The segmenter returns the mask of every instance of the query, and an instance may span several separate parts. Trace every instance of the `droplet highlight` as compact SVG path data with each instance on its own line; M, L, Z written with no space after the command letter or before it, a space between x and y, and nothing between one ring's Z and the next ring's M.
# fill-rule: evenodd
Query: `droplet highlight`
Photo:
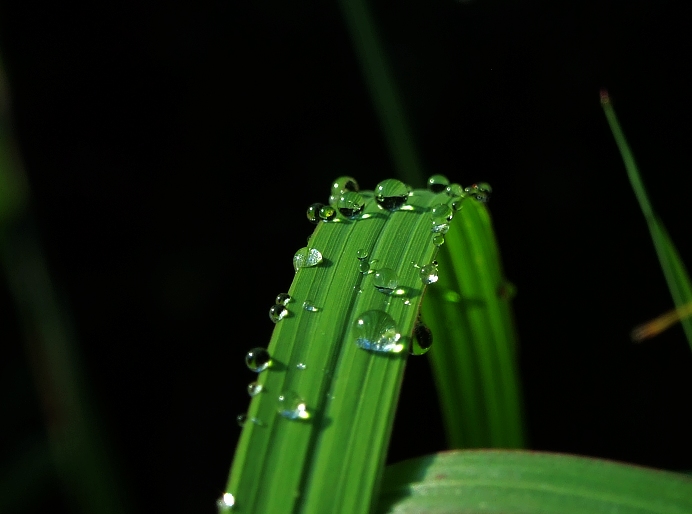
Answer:
M233 494L229 493L224 493L221 498L217 500L216 504L219 514L229 512L233 508L236 502Z
M381 268L375 272L373 283L375 288L382 293L389 294L393 293L398 286L398 282L399 278L395 270L388 268Z
M375 352L390 353L397 353L401 352L404 346L400 341L401 337L396 323L392 317L386 312L379 310L372 310L362 313L354 322L355 343L359 348Z
M413 336L410 351L411 355L423 355L431 348L433 341L433 335L431 330L419 319L414 327Z
M291 300L291 296L287 293L282 293L278 294L275 300L275 304L287 305Z
M321 263L323 259L321 252L314 248L305 247L298 250L295 254L293 260L293 265L296 272L302 268L313 267Z
M310 222L314 224L318 224L320 220L319 213L324 206L322 203L314 203L308 207L306 214L307 218Z
M444 234L449 230L449 223L453 217L453 210L448 204L439 204L431 208L432 232Z
M363 260L368 258L369 254L367 250L363 249L359 249L356 253L356 255L359 260Z
M330 205L323 205L319 210L318 215L321 220L326 221L332 221L336 216L336 209Z
M420 272L420 276L423 283L427 285L437 282L439 278L438 270L438 266L436 262L434 262L427 265L421 267Z
M338 211L345 217L349 219L355 219L363 212L365 204L363 196L356 192L346 192L340 196L337 205Z
M267 350L263 348L254 348L247 352L245 359L246 365L251 371L259 373L268 368L272 362L271 356Z
M294 392L290 391L281 393L278 398L278 413L283 417L292 420L305 420L309 418L310 414L304 401L301 397Z
M382 208L391 211L397 210L406 204L410 191L410 189L402 182L396 179L386 179L378 184L374 191L376 203Z
M446 176L439 174L435 174L428 178L427 185L428 190L434 193L440 193L445 191L450 182L449 181Z
M305 363L299 362L301 363L296 364L296 369L300 370L304 370L308 368L307 367Z
M258 395L263 389L262 385L255 381L247 385L247 391L250 397L254 397Z
M246 424L247 420L247 415L245 414L241 414L236 417L236 421L239 426L242 427Z
M278 303L269 308L269 316L271 320L275 323L277 323L281 320L288 315L288 309L282 304Z
M320 309L311 301L307 300L303 302L303 308L305 311L312 312L318 312Z

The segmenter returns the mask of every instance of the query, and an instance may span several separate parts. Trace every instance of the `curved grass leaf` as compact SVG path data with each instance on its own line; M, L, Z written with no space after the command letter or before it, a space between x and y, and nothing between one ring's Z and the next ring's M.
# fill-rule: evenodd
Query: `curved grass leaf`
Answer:
M446 235L446 242L438 255L440 278L436 288L431 288L422 307L422 319L432 329L436 342L429 353L445 423L449 445L453 448L474 447L522 447L524 443L521 399L516 358L516 340L510 303L512 285L504 279L489 214L484 204L466 198L462 210Z
M684 475L596 459L566 455L532 452L495 450L491 451L465 451L447 452L403 462L387 467L384 478L378 513L418 514L485 513L520 514L611 514L684 514L692 512L692 479Z
M420 277L420 267L431 262L437 249L432 243L430 207L449 200L448 195L416 190L408 198L407 207L391 212L379 208L371 192L363 193L367 203L362 218L353 221L342 218L329 222L320 222L309 242L310 247L320 251L324 259L319 265L299 269L289 290L291 300L286 306L290 314L278 322L268 347L273 364L257 377L263 390L253 398L234 458L226 493L219 506L222 512L233 503L233 511L257 514L282 512L323 513L367 513L373 504L386 453L406 359L406 350L399 353L367 351L357 346L356 320L365 312L375 310L385 313L395 321L402 345L409 345L425 286ZM392 269L398 276L398 285L392 294L383 294L375 286L376 273L362 273L358 250L366 250L373 270ZM297 414L298 419L289 419L280 414L279 396L296 398L306 411ZM304 302L317 309L305 310Z
M631 184L648 226L661 267L675 306L679 309L692 302L692 284L689 279L689 275L676 249L665 228L651 206L645 187L641 178L632 152L622 130L607 92L601 91L601 103L609 125L621 154ZM692 349L692 319L684 317L681 322L689 344Z

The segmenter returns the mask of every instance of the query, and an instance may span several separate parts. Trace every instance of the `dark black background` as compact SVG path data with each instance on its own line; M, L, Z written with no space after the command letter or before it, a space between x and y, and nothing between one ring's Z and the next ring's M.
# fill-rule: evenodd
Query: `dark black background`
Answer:
M291 258L313 228L304 217L307 205L326 200L331 179L348 173L367 189L396 174L338 6L325 2L201 2L188 5L124 2L75 6L4 2L0 8L0 43L12 93L15 130L33 193L34 207L52 276L71 314L92 394L136 512L159 511L164 495L167 512L209 512L223 489L239 430L234 420L249 402L243 387L253 378L242 362L248 348L266 345L273 327L266 310L292 280ZM690 216L690 14L685 2L661 1L378 2L373 8L426 170L464 184L487 180L495 190L490 206L508 278L519 288L515 303L530 448L598 456L671 469L692 469L692 450L686 418L692 386L692 358L681 328L675 327L645 345L633 345L628 337L632 327L673 307L650 238L599 103L599 88L607 87L656 207L686 263L692 262L688 229ZM434 390L424 358L410 360L391 446L390 462L444 448ZM3 392L25 406L2 417L21 446L21 434L41 433L41 421L9 294L2 288ZM54 490L28 495L27 508L61 504Z

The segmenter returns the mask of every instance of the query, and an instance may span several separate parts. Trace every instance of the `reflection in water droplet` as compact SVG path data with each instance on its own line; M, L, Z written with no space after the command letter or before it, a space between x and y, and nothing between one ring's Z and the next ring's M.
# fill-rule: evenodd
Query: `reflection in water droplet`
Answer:
M287 293L281 293L276 297L275 302L277 304L286 305L290 303L291 299L290 295Z
M221 498L217 500L216 504L218 509L219 514L229 512L235 504L235 499L232 493L224 493Z
M336 209L330 205L323 205L319 210L318 215L320 219L325 221L329 221L333 220L336 216Z
M345 218L354 219L361 214L365 206L365 202L362 196L356 192L346 192L340 196L337 205L339 211Z
M359 186L357 182L353 177L347 176L342 176L333 181L331 191L331 195L335 196L337 197L346 192L359 192Z
M258 373L268 368L272 362L269 352L263 348L254 348L247 352L245 359L246 364L250 370Z
M431 209L432 228L432 232L444 234L448 231L449 223L453 216L453 210L448 204L438 204Z
M363 249L359 249L356 254L356 255L359 260L363 260L368 258L369 255L367 250Z
M439 247L443 245L445 241L444 236L440 234L438 234L433 237L432 241L434 246Z
M399 278L396 272L390 268L381 268L374 274L374 286L379 291L386 294L391 294L398 286L398 282Z
M318 224L320 219L319 216L320 209L325 206L321 203L314 203L309 206L307 210L306 215L309 221L314 224Z
M302 268L313 267L322 262L322 254L317 249L305 247L298 250L295 254L293 260L293 265L296 272Z
M431 263L422 267L421 266L420 275L421 279L424 284L428 285L437 282L439 278L438 271L438 267L436 263Z
M305 370L307 368L306 364L301 362L301 363L296 364L296 368L299 370Z
M278 413L285 418L293 420L304 420L309 418L310 414L307 409L306 402L295 393L291 391L288 391L281 394L278 398Z
M263 386L257 382L256 381L251 383L249 383L247 388L248 394L252 397L256 396L257 395L263 390Z
M378 184L374 191L375 195L375 199L379 206L387 210L393 211L398 209L404 205L407 202L410 190L404 183L396 179L386 179Z
M453 210L453 211L458 212L463 206L463 202L466 197L467 197L465 192L463 196L459 196L453 197L451 198L449 204Z
M423 355L429 350L433 342L433 335L431 330L419 319L416 323L414 329L410 352L413 355Z
M303 308L305 311L312 312L318 312L319 308L312 303L311 301L307 300L303 302Z
M237 424L242 427L244 426L247 420L247 415L245 414L241 414L236 417Z
M274 304L269 310L269 316L272 321L276 323L284 318L288 313L288 309L282 304Z
M363 313L355 320L354 325L355 342L357 346L363 349L376 352L391 353L398 353L402 351L404 345L399 342L401 335L394 320L390 315L383 311L377 310L371 310Z
M446 193L450 196L452 197L461 196L464 194L464 190L462 186L457 183L453 183L455 184L450 184L446 189Z
M430 191L434 193L440 193L444 191L449 184L449 180L443 175L439 174L435 174L428 178L427 186Z

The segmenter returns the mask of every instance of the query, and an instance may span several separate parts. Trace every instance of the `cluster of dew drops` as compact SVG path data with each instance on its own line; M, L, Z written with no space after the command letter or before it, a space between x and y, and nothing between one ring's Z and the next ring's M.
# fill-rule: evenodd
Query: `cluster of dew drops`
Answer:
M406 209L409 196L413 194L412 188L397 179L387 179L377 184L373 192L360 192L357 181L353 177L343 176L333 182L328 204L314 203L308 207L306 215L309 221L314 224L366 219L367 214L363 214L367 199L373 196L379 208L390 212ZM437 247L444 245L444 236L455 213L461 209L465 200L471 198L484 203L489 200L492 190L489 184L482 182L464 188L459 184L451 183L444 175L431 175L427 182L428 190L437 194L446 193L446 199L430 209L432 243ZM354 322L355 343L359 348L373 352L386 353L400 353L404 348L396 322L388 313L380 310L370 310L361 314ZM394 295L399 286L397 273L392 268L381 268L374 270L377 260L370 260L366 249L358 249L355 253L358 270L364 274L374 274L373 285L380 293ZM283 417L292 420L305 420L310 418L310 413L302 398L291 390L277 395L277 413ZM433 339L431 330L418 319L416 323L409 352L414 355L423 355L431 347ZM318 266L323 260L322 253L317 248L303 247L294 254L293 263L295 271ZM272 357L266 349L257 347L247 352L245 359L247 367L252 371L259 374L272 366ZM289 304L296 301L287 293L280 293L269 310L269 318L276 324L290 315ZM437 261L433 261L420 267L421 282L428 285L438 281ZM220 512L231 509L235 503L235 499L231 493L226 493L216 502ZM251 398L264 392L264 386L255 380L246 389ZM243 427L248 421L261 426L261 420L242 414L237 417L238 424ZM316 313L322 310L307 298L301 304L304 311ZM302 362L295 365L296 369L303 370L308 367Z

